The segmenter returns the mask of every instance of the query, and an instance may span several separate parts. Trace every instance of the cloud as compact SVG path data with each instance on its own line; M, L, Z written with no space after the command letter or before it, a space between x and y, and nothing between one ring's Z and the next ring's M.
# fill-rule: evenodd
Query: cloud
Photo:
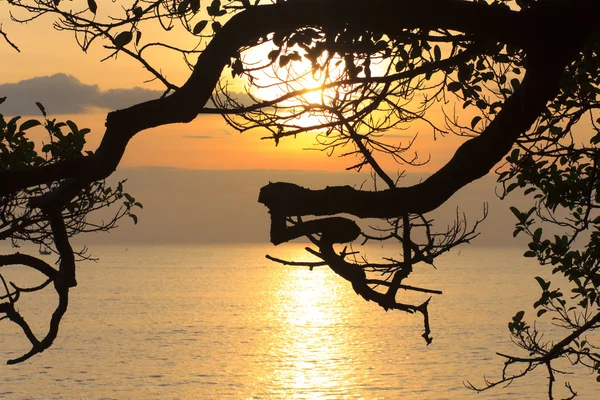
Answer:
M203 135L184 135L183 138L192 139L211 139L215 138L213 136Z
M184 135L181 137L188 139L213 139L220 136L218 133L221 133L226 136L231 136L232 134L229 130L225 129L222 129L217 132L215 132L217 136L209 135L198 135L190 134ZM210 133L214 132L214 130L210 129L209 128Z
M127 107L148 100L157 98L162 95L162 91L153 90L137 87L129 89L112 89L103 91L96 85L89 85L81 82L73 76L60 73L50 76L37 77L14 83L0 84L0 97L7 97L6 101L0 107L0 113L8 115L39 115L39 111L34 102L39 102L43 104L50 115L61 114L80 114L88 112L90 108L99 108L112 110Z

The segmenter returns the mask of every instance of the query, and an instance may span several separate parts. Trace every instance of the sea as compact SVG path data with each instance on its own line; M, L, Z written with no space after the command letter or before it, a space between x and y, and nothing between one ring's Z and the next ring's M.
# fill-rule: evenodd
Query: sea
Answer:
M548 277L547 269L521 256L524 249L468 247L440 256L435 267L417 265L407 284L443 291L442 295L398 293L398 301L418 303L430 297L431 345L427 345L421 336L423 332L422 316L384 310L356 295L349 284L325 267L309 268L279 265L265 258L266 254L289 260L311 260L302 243L276 247L266 244L204 244L200 245L95 245L89 250L99 261L80 263L77 271L78 286L71 291L69 309L62 322L58 338L50 349L19 365L0 365L0 399L392 399L547 399L547 372L540 368L521 380L479 394L465 387L466 381L482 387L486 379L499 379L504 361L496 352L523 355L510 340L507 323L521 309L530 322L535 314L531 306L540 294L534 276ZM28 318L37 332L43 332L57 299L50 288L38 293L25 293L19 301L19 311ZM557 375L558 399L567 395L563 382L569 381L581 399L600 399L600 386L589 371L564 365L567 375ZM28 351L28 343L15 325L6 320L0 321L0 361L5 361ZM1 272L6 279L26 285L42 282L39 276L10 267ZM368 253L369 260L398 256L396 247L367 246L352 249ZM547 330L547 340L560 340L561 331L544 319L536 325ZM52 264L53 256L43 256Z

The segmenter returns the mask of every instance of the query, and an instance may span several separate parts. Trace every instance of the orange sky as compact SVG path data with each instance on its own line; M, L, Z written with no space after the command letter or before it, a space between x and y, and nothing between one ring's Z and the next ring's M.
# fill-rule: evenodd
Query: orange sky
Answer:
M241 134L228 127L219 116L202 116L192 123L161 127L140 133L132 141L121 164L122 167L143 166L165 166L206 169L291 169L339 171L353 164L354 160L328 156L320 151L300 151L314 143L314 139L310 137L283 140L276 149L272 141L260 140L261 133L257 131ZM13 41L20 47L22 53L18 53L0 40L0 57L3 61L0 66L0 84L12 83L35 77L64 73L73 76L86 85L97 85L102 90L139 86L155 89L162 89L157 83L143 83L149 76L137 63L122 55L116 60L111 59L101 63L100 59L108 54L98 44L86 54L79 49L70 33L58 32L51 28L51 18L44 18L23 26L9 22L5 7L0 7L0 23ZM419 140L415 148L424 159L431 153L432 162L418 170L422 171L433 171L450 158L462 138L446 137L433 142L433 133L430 128L420 127ZM60 119L72 119L81 127L89 127L93 132L89 138L90 148L94 149L102 134L105 112L96 110L86 114L55 116ZM166 56L161 64L168 76L178 83L182 83L189 73L177 57L171 60ZM392 174L406 168L383 160L382 165ZM406 142L406 138L392 140ZM52 104L45 104L50 110Z

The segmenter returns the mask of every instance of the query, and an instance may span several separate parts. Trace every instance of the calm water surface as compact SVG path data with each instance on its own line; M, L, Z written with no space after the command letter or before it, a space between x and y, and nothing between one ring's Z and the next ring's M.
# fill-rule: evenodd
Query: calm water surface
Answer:
M7 399L544 399L546 393L544 370L506 388L478 395L464 388L464 380L481 383L484 375L493 379L501 371L501 361L494 352L511 350L506 324L515 312L536 300L537 288L532 276L539 275L541 268L520 257L521 250L469 249L450 254L438 262L438 271L426 266L408 283L443 290L444 295L433 298L429 308L434 341L429 347L423 342L421 317L386 311L355 296L350 286L326 269L310 270L273 264L263 257L267 253L288 259L305 257L301 245L278 248L251 245L203 246L190 247L93 247L101 262L82 264L77 272L79 285L71 294L71 304L53 348L19 366L0 366L0 398ZM27 350L27 345L12 325L0 322L0 355L4 361ZM19 309L39 321L38 329L43 328L55 299L50 293L24 298ZM571 380L583 399L597 399L600 392L593 376L585 375ZM14 278L31 279L15 272ZM412 296L413 302L428 298Z

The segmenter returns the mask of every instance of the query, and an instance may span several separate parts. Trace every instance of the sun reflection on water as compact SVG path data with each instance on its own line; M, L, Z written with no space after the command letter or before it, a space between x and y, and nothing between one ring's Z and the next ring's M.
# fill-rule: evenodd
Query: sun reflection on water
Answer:
M356 365L353 361L353 333L344 322L353 316L357 311L352 301L351 290L327 268L317 268L312 271L304 268L285 269L276 294L278 298L273 315L280 329L272 336L271 351L281 357L277 365L277 369L271 372L270 380L285 393L280 394L287 398L307 398L316 399L329 397L333 394L345 395L351 380L357 375L357 371L353 371ZM298 260L302 255L289 253L288 258Z

